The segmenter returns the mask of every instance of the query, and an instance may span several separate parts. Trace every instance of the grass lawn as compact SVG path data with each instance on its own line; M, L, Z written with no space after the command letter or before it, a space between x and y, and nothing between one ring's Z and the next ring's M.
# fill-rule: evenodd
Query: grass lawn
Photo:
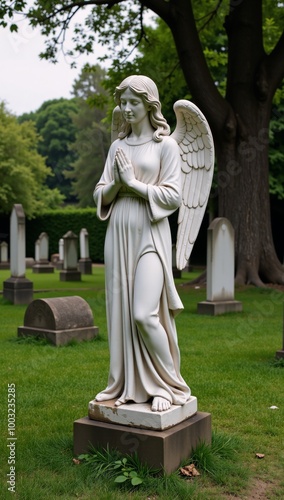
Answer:
M199 477L189 480L183 479L176 473L168 477L145 477L142 484L131 489L95 474L87 464L75 465L72 460L73 421L87 414L88 402L106 385L109 361L105 312L104 273L103 267L94 267L92 276L83 275L81 282L59 282L59 273L38 275L28 270L25 276L34 282L34 299L72 295L79 295L89 303L94 315L94 324L99 327L99 337L93 341L58 348L37 339L17 339L17 327L22 325L26 306L11 305L0 294L0 311L1 443L0 465L1 473L0 498L5 500L12 497L20 500L63 499L99 500L134 499L215 499L242 498L283 499L284 492L284 363L275 362L275 352L282 348L283 314L284 293L276 290L245 287L236 290L235 298L243 303L243 312L214 317L197 315L197 303L206 298L206 288L186 285L197 273L183 273L183 278L175 281L185 309L177 318L177 323L183 376L190 386L193 395L197 397L199 410L211 413L217 466L214 473L206 473L206 450L199 450L199 457L203 454L203 466ZM15 454L16 468L16 493L8 491L7 477L10 467L8 460L14 456L8 445L8 384L15 384L16 408ZM10 272L1 270L0 276L1 282L10 277ZM233 448L233 459L226 456L227 443ZM263 458L256 458L256 453L264 454Z

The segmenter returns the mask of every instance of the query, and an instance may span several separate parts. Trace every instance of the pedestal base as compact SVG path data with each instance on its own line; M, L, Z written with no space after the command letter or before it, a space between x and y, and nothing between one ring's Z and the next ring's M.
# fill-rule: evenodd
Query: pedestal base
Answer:
M3 297L11 302L16 305L22 305L31 303L33 299L33 283L25 277L11 277L3 282Z
M87 417L74 421L74 454L77 455L90 452L90 448L94 447L115 449L125 455L131 455L136 454L141 462L146 463L149 467L157 469L162 469L168 474L178 469L182 461L188 458L195 447L201 442L211 444L212 431L211 430L211 415L208 413L197 412L194 416L175 426L163 431L158 431L141 429L103 422L91 420Z
M86 274L87 275L92 274L92 263L91 259L85 258L83 258L78 261L78 269L82 274Z
M277 359L282 358L284 358L284 350L280 350L276 352L276 357Z
M42 338L46 339L56 346L65 345L74 340L78 342L91 340L97 336L99 331L99 328L95 326L91 327L80 328L63 330L51 330L45 329L20 326L18 329L18 337L22 337L33 336L38 338Z
M241 312L243 308L242 307L242 303L238 301L232 300L228 301L205 301L198 303L198 308L197 310L198 314L209 315L218 315L231 312Z
M81 272L76 270L64 270L60 271L60 281L81 281Z
M33 273L39 273L37 274L44 273L54 273L54 266L49 263L42 264L38 263L40 264L35 264L32 268Z
M151 411L151 403L136 403L130 402L116 407L115 404L116 399L110 400L103 402L99 402L95 400L89 402L88 415L90 419L115 424L125 425L131 427L155 430L165 430L178 424L197 413L197 398L192 395L184 405L172 405L169 410L158 412Z

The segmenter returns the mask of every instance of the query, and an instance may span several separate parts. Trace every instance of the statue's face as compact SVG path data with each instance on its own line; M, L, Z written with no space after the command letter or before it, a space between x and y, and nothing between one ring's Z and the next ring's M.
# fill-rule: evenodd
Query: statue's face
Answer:
M148 106L144 102L142 98L133 92L129 88L121 94L120 101L120 107L123 115L126 121L131 124L137 124L141 122L148 117Z

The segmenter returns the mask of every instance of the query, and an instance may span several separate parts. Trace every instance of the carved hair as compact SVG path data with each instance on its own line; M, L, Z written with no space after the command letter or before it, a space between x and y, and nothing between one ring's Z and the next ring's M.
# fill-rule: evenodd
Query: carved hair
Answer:
M125 90L129 89L141 98L142 98L144 103L150 107L149 114L150 123L156 131L153 134L153 140L159 143L162 139L162 136L168 136L170 133L170 128L161 111L161 103L160 103L158 90L156 84L149 77L141 75L132 75L123 80L120 85L116 87L114 95L116 103L120 106L121 102L121 95ZM131 126L122 116L122 123L118 137L122 139L131 133Z

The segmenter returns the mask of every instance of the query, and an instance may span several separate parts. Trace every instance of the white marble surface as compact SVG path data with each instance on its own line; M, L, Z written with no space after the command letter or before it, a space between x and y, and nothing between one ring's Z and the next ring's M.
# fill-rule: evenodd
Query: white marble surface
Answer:
M89 409L88 414L90 419L95 420L134 427L157 430L164 430L174 426L196 414L197 410L197 397L191 396L189 400L183 406L177 405L172 405L170 409L162 412L152 412L150 403L127 403L118 407L114 406L115 400L111 400L103 402L98 402L95 400L89 402Z

